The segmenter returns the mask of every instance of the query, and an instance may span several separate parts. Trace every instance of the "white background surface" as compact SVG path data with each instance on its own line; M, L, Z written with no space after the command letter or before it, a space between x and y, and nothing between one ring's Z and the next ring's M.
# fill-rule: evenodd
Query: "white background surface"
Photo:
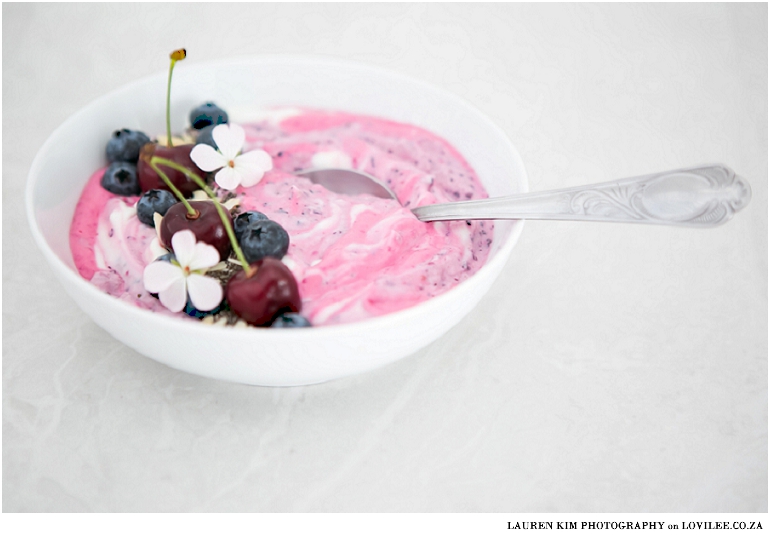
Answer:
M3 5L3 511L185 511L624 512L767 511L767 145L767 5L360 5ZM755 193L750 206L722 228L704 230L588 223L529 222L503 275L477 309L455 329L421 352L379 371L312 387L273 389L227 384L170 370L121 345L86 318L55 280L30 238L22 201L26 175L37 149L62 121L95 98L137 78L167 69L167 53L184 45L190 62L261 53L297 53L348 58L390 68L445 88L469 100L506 131L523 156L532 190L571 186L708 162L723 161L748 179Z

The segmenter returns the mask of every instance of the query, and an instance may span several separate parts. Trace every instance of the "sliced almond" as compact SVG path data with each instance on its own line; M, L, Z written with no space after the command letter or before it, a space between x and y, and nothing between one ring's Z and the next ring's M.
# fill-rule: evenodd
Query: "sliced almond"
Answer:
M236 197L234 197L223 203L222 204L223 206L229 210L231 210L237 206L240 205L240 198Z
M153 212L153 217L154 225L159 242L161 241L160 232L161 225L163 218L163 216L157 212Z
M192 141L186 141L184 138L171 135L173 136L171 137L173 145L183 145L188 144ZM157 140L159 145L167 146L168 144L167 142L168 138L166 135L162 134L157 136Z

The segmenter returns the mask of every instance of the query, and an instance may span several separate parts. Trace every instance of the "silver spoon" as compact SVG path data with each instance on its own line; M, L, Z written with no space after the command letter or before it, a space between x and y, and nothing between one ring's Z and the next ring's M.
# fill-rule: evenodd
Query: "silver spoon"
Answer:
M747 181L723 164L714 164L670 171L590 185L543 192L526 193L488 199L430 205L411 209L420 221L486 219L525 219L622 222L698 227L713 227L724 223L748 204L751 198L751 189ZM296 173L335 192L345 194L366 194L398 200L395 194L381 181L363 172L349 169L311 169Z

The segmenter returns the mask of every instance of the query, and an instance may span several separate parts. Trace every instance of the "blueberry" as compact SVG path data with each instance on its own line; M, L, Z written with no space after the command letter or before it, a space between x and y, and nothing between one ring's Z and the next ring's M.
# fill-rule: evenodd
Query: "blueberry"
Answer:
M104 189L116 194L126 196L137 195L141 193L141 190L138 178L136 165L132 163L116 161L112 163L107 169L101 179L101 184Z
M265 257L273 257L280 260L287 252L289 245L289 235L279 224L271 220L259 220L254 222L244 230L239 241L242 250L246 259L250 264L259 260Z
M209 145L217 150L218 147L212 136L213 129L217 126L212 124L203 128L199 130L198 135L196 139L196 144L205 144Z
M156 258L154 261L162 261L169 262L176 261L176 256L172 253L167 253Z
M142 146L150 142L149 137L140 131L134 131L127 129L122 129L114 132L106 147L106 155L109 162L122 161L126 162L137 163Z
M207 102L190 111L190 122L194 128L199 130L207 126L211 125L226 124L228 121L228 117L227 113L212 102Z
M163 216L165 215L169 208L177 202L176 197L170 191L153 189L144 193L139 200L136 207L139 220L146 225L155 227L154 214L156 212Z
M188 298L184 311L188 316L195 317L200 319L208 315L216 314L221 311L221 304L214 309L210 311L200 311L195 308Z
M296 328L311 327L311 324L308 319L301 315L296 313L283 313L276 317L271 325L272 328Z
M240 242L243 232L250 226L257 221L268 220L268 217L260 212L256 211L249 211L240 214L234 218L233 225L233 229L237 240Z

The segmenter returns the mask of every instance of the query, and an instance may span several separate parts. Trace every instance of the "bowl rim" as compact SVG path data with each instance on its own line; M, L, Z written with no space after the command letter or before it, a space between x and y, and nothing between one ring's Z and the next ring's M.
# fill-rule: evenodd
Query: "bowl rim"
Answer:
M347 323L327 325L313 325L311 329L224 328L201 331L200 322L156 313L125 302L100 290L65 263L49 246L40 229L35 216L34 201L34 190L39 178L40 169L47 153L62 131L93 107L97 107L100 103L132 91L136 87L166 78L168 71L161 71L123 85L93 100L72 114L51 133L35 155L28 173L25 191L25 206L28 221L33 238L51 267L63 280L68 291L84 292L91 300L95 299L105 306L115 307L122 312L138 319L150 319L162 328L171 328L182 334L198 334L219 335L226 334L228 338L245 339L264 336L299 338L326 335L334 337L370 328L376 328L421 314L426 307L440 305L442 301L449 300L481 276L494 270L502 270L502 264L506 263L523 229L525 220L517 220L506 241L491 259L469 278L441 294L404 309L371 318ZM506 133L482 112L465 99L443 88L399 72L358 61L290 54L266 54L205 61L193 64L190 68L201 69L216 67L232 67L281 63L308 63L359 69L401 81L418 85L468 109L490 129L496 133L519 162L523 172L520 180L522 193L528 191L528 178L522 158ZM203 328L218 326L207 325Z

